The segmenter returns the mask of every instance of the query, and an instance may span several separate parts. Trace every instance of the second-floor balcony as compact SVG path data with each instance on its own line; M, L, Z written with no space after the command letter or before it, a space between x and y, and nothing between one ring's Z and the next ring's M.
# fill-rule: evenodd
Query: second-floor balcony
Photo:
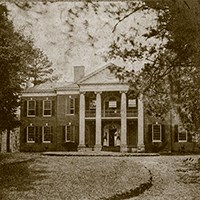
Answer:
M120 117L121 116L120 109L107 109L103 111L102 112L102 117Z
M121 117L121 113L120 109L104 109L106 110L102 110L101 116L104 117ZM127 109L127 117L136 117L138 116L138 112L137 108L133 108L135 109ZM96 114L96 110L86 110L85 113L85 117L88 118L95 118Z

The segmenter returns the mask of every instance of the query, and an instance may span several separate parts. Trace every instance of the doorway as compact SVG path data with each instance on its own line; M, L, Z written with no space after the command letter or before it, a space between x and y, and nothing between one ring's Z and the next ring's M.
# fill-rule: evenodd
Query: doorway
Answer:
M109 129L109 145L110 147L114 147L115 145L115 134L117 131L117 129Z

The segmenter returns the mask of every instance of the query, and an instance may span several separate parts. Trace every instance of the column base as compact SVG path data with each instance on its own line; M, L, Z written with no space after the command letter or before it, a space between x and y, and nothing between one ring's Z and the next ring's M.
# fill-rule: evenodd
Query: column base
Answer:
M128 146L126 145L120 145L120 152L124 153L128 152Z
M139 146L138 144L137 151L139 153L144 153L145 151L145 145L144 144L140 144Z
M79 145L78 147L78 151L81 152L85 152L86 150L86 146L84 145Z
M102 149L102 145L98 144L94 146L94 151L101 151Z

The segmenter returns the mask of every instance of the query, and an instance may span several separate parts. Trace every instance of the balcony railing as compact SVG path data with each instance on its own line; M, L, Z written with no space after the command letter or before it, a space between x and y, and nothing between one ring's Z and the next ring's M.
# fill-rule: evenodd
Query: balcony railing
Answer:
M133 109L127 109L127 117L137 117L138 116L138 112L137 108Z
M86 110L85 115L85 117L95 117L96 115L96 110Z
M109 109L107 110L103 110L102 113L102 117L120 117L121 115L120 109L115 109L113 110ZM127 109L127 117L136 117L138 116L138 112L137 108L133 109ZM85 115L85 117L90 118L92 118L96 116L96 110L86 110Z
M107 109L109 110L102 111L102 117L120 117L121 116L120 111L119 109L113 109L115 110Z

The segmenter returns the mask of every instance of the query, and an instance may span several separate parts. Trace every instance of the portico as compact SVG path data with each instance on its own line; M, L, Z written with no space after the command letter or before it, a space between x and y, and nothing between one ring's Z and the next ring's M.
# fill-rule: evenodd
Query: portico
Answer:
M136 151L144 151L144 128L143 124L144 122L142 96L138 99L131 97L129 97L128 92L129 88L128 84L124 83L120 83L118 79L116 79L114 74L111 74L108 68L104 67L95 73L85 77L78 82L80 90L80 100L79 105L80 109L79 114L79 145L78 147L79 151L86 151L87 149L91 149L95 151L101 151L103 146L119 146L121 152ZM87 134L90 134L90 138L94 138L92 143L85 140L88 138ZM135 138L138 140L132 143L130 138ZM90 128L91 124L94 124L94 128ZM130 128L132 123L134 124L133 128ZM86 126L90 131L86 130ZM137 124L137 127L134 125ZM136 134L133 136L131 135Z

